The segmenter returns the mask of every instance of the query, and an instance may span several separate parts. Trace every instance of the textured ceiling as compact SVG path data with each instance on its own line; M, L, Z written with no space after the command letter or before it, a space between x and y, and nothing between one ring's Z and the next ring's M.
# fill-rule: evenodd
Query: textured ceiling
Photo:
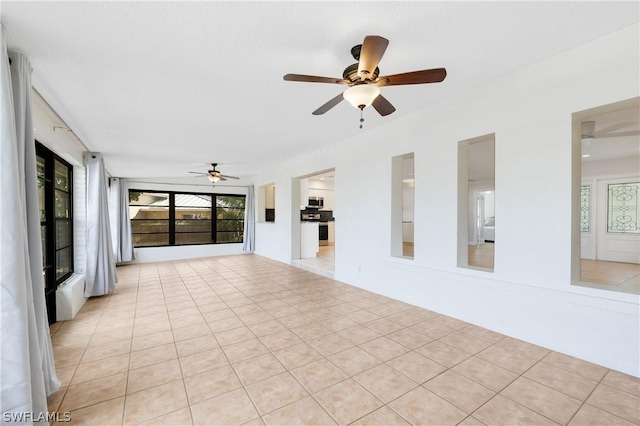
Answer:
M334 144L358 132L367 131L448 96L579 45L638 21L638 2L260 2L1 2L2 12L9 47L23 51L32 61L34 86L91 150L103 153L108 170L116 177L186 177L189 170L206 170L209 162L218 162L223 173L245 176L255 173L271 163ZM311 112L345 88L337 85L284 82L282 77L286 72L340 77L344 68L354 62L348 51L368 34L382 35L391 41L380 66L382 75L446 66L449 77L441 84L383 88L384 95L398 108L394 114L382 119L371 109L365 110L365 130L358 130L359 112L344 101L324 116L311 116Z

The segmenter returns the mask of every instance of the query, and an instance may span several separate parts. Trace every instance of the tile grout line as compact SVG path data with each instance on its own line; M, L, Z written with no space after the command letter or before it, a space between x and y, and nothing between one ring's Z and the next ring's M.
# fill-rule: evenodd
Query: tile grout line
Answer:
M451 370L457 365L479 354L503 341L508 336L503 336L500 340L493 342L484 339L471 333L465 332L472 324L466 324L458 329L456 321L448 332L429 342L415 348L406 345L388 336L408 329L426 336L430 339L433 337L411 327L418 324L426 323L437 318L450 318L440 314L426 318L417 316L420 321L406 325L388 317L405 313L409 313L417 307L412 307L404 309L402 305L395 305L393 300L370 292L362 293L357 291L342 293L337 291L343 288L336 285L313 290L305 302L304 293L312 289L315 282L322 284L331 282L323 279L311 279L311 284L307 283L311 274L305 275L296 273L288 274L284 268L272 269L259 264L259 272L252 271L246 263L238 262L215 263L198 260L189 262L169 262L162 264L171 267L170 276L163 280L159 276L166 271L155 263L153 267L161 288L164 305L164 310L167 314L173 345L177 345L174 332L176 328L171 318L167 303L167 298L169 293L180 298L183 292L189 294L189 301L194 304L199 316L204 318L203 307L196 302L199 294L204 294L205 287L215 295L219 300L225 306L242 325L233 326L226 330L214 332L210 321L204 320L207 328L234 374L244 392L248 395L254 409L260 419L274 412L303 400L308 396L331 418L334 418L315 397L317 393L327 388L351 379L383 405L363 415L361 419L382 408L387 407L402 418L405 418L389 406L390 403L419 387L424 387L430 381ZM443 339L455 333L461 333L467 338L478 339L490 345L472 354L467 358L450 367L444 366L444 370L422 383L416 382L417 386L399 396L387 403L383 402L362 384L351 375L330 360L329 356L354 348L358 348L373 356L360 346L366 343L384 337L403 347L404 352L386 361L377 360L382 362L357 374L360 374L382 365L387 365L399 374L413 380L408 376L388 363L393 360L412 352L420 354L417 350L436 342L449 346ZM231 362L219 340L217 334L238 329L241 327L246 328L254 339L266 348L266 353L273 357L284 370L254 382L245 384L240 378L236 366ZM244 319L244 315L249 316L261 312L268 314L271 319L284 326L283 332L288 331L320 354L320 358L309 361L292 369L286 367L270 347L265 344L264 338L277 333L281 330L259 336L254 330L257 323L252 319ZM255 383L268 379L285 372L307 393L303 397L262 415L248 392L247 387ZM99 307L98 321L91 333L89 340L82 348L82 352L75 366L72 378L60 401L60 406L64 401L68 390L89 347L89 343L97 333L100 322L110 310L125 311L125 307L132 305L134 309L133 316L132 332L128 354L129 358L126 374L125 393L121 419L124 424L125 409L128 396L129 376L132 361L135 321L138 316L138 304L141 300L143 268L138 267L137 272L138 278L135 290L137 300L132 304L126 304L121 301L126 297L109 297L108 302ZM347 375L347 378L311 393L292 372L293 369L321 360L326 361ZM351 312L364 312L373 313L377 312L375 306L389 305L384 314L380 314L377 319L368 320L363 322L353 320L342 311L331 309L335 306L342 305L357 300L363 299L384 300L375 305L371 305L365 308L355 305ZM340 337L349 342L352 346L334 353L320 351L310 343L314 340L325 338L330 335ZM498 394L531 411L548 418L534 409L524 406L501 393L514 382L524 376L530 370L544 362L553 351L548 351L546 355L539 359L534 363L499 390L488 400L466 416L462 421L471 417L481 408L490 401ZM377 336L356 344L339 333L355 327L362 327L372 330ZM380 332L373 328L369 328L367 324L384 319L402 327L391 332ZM291 327L285 324L280 320L290 315L302 315L310 319L309 323ZM591 391L582 401L580 405L569 421L575 417L598 387L604 385L603 381L611 370L607 369ZM326 321L338 317L348 319L354 323L346 327L335 329L325 325ZM176 354L188 407L192 423L194 421L189 402L183 370L179 355ZM283 307L292 308L297 313L276 317L271 312ZM320 336L312 337L317 334L308 328L325 327L328 331ZM266 308L260 304L278 300L285 305ZM536 380L527 378L546 388L550 389L572 398L577 399L563 392L552 388ZM302 332L309 329L310 333L305 333L306 339L292 330L298 326ZM61 326L55 330L52 336L58 334L65 335L65 327ZM257 307L256 311L247 310L240 316L243 306L250 306ZM213 279L226 284L219 287L209 281ZM562 367L556 367L565 372L582 377L582 375L566 370ZM204 268L215 273L215 279L205 273ZM192 284L189 278L197 275L199 282ZM231 301L247 298L246 303L237 304ZM634 395L614 385L612 388L633 396ZM288 348L299 343L295 343L280 347L276 351ZM321 310L327 310L331 312L331 316L325 317ZM495 366L502 367L493 361L479 358ZM313 316L307 315L306 309L311 309L315 312ZM440 398L458 408L456 404L436 394ZM618 418L622 418L606 409L600 409ZM88 407L119 398L114 398L92 404ZM222 275L215 270L216 265L222 268ZM264 354L261 354L240 362L250 361ZM266 282L261 281L261 273L266 276ZM438 364L439 363L425 355L420 355ZM191 309L187 307L171 310L177 312L183 309ZM482 386L482 384L464 375L463 376ZM303 286L296 285L297 281L303 281ZM230 344L243 343L245 339ZM182 315L176 318L182 318L190 315ZM167 415L179 410L175 410L170 413L166 413L161 416ZM267 295L273 298L263 299ZM237 297L231 293L238 293ZM150 387L162 386L163 384ZM449 328L450 324L444 327ZM222 293L217 292L222 289Z

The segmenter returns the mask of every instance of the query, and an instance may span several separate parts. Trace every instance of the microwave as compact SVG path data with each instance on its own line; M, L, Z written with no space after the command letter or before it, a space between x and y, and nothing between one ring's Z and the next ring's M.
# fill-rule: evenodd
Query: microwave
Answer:
M321 209L324 207L324 202L323 197L309 197L307 206L308 208Z

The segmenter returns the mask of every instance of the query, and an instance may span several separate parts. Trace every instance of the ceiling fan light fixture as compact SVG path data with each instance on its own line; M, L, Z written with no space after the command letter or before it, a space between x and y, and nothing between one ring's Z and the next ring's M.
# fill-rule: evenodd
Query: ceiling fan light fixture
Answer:
M219 176L215 176L209 175L208 178L210 181L210 182L215 184L216 183L220 180L220 178Z
M369 84L358 84L360 85L355 85L349 88L344 92L343 96L354 108L362 109L372 104L376 97L380 95L380 88L377 86Z

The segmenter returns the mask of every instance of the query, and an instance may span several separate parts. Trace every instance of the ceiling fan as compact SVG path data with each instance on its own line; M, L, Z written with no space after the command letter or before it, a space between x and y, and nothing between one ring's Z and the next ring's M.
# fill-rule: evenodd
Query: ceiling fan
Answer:
M618 123L596 131L595 129L596 125L595 121L589 120L591 121L585 121L581 123L581 135L582 139L593 139L606 138L619 137L636 136L640 135L640 131L623 131L625 132L616 131L632 125L635 123L626 122Z
M351 50L351 54L358 62L345 68L342 78L334 78L295 74L287 74L283 77L285 81L310 82L321 83L340 84L348 86L346 90L324 104L314 111L312 115L320 115L325 113L345 99L353 106L362 110L371 104L381 116L385 116L394 112L395 108L387 99L380 94L380 87L398 85L434 83L443 81L447 74L445 68L438 68L384 76L380 76L378 65L390 41L382 37L373 35L365 36L363 44L354 46Z
M216 170L218 163L211 163L212 169L206 172L196 172L190 171L190 173L207 176L211 183L216 183L220 181L225 181L228 179L239 179L239 177L231 176L227 175L223 175L220 171Z

